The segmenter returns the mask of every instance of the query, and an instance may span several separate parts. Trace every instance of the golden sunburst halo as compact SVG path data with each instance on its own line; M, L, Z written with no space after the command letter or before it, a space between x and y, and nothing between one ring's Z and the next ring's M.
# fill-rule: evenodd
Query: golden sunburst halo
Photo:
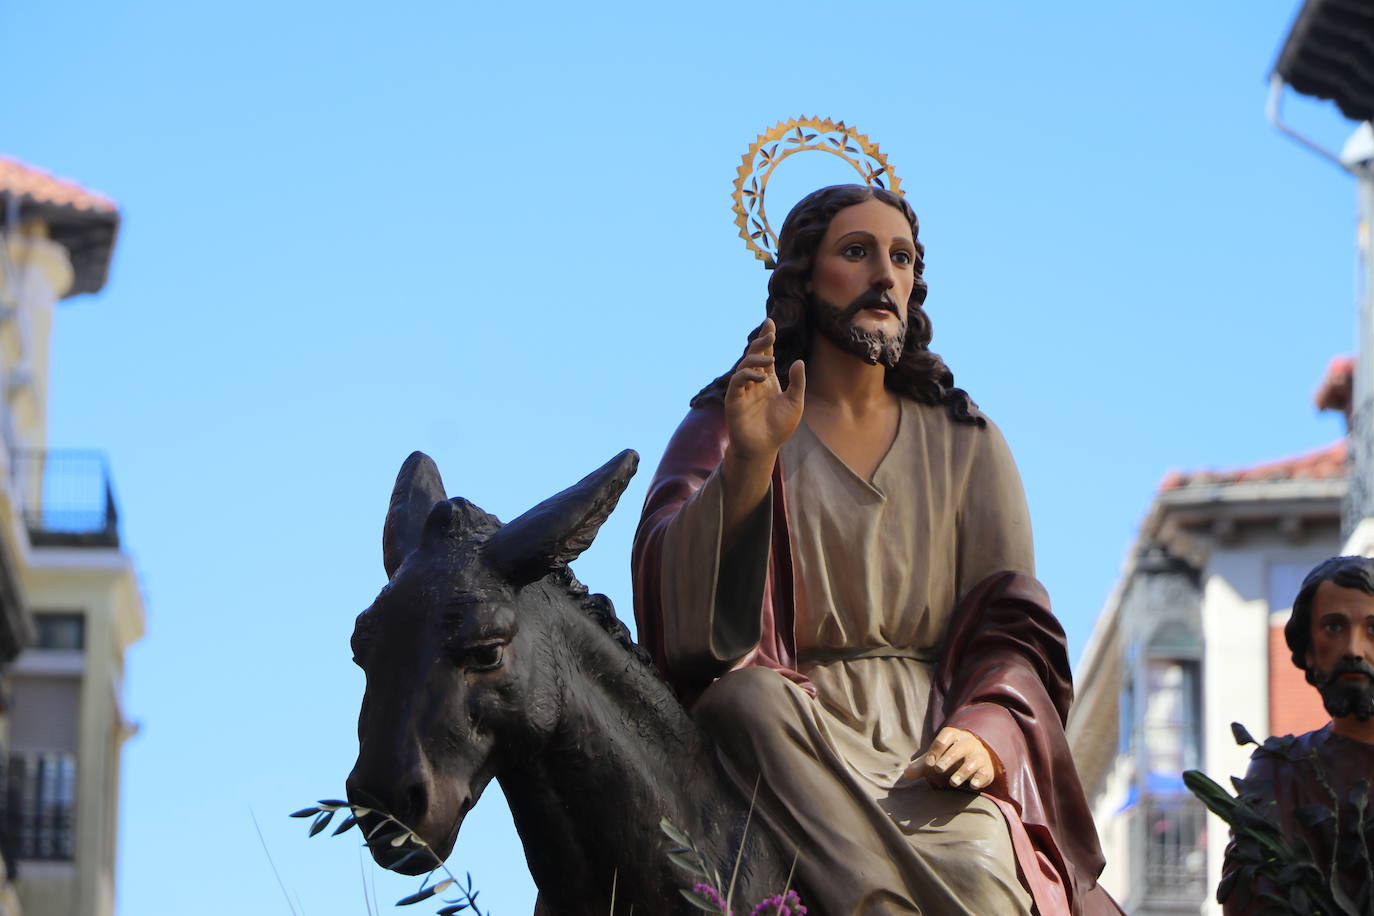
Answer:
M769 270L776 266L777 236L768 221L764 201L768 181L776 167L787 158L801 151L825 152L839 157L852 166L866 184L887 189L900 194L900 181L875 143L842 121L819 118L800 117L783 121L758 136L745 154L738 169L732 196L735 222L746 245Z

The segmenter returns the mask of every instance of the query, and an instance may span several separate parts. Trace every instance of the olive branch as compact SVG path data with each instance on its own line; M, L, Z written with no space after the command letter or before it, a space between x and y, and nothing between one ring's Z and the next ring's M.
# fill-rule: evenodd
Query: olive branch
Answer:
M679 893L698 910L718 916L733 916L733 897L757 797L758 787L756 783L728 885L723 884L720 874L686 832L676 826L666 817L661 818L659 825L662 832L674 845L666 854L673 863L697 880L691 889L679 888ZM758 901L749 916L805 916L807 909L791 886L799 848L795 853L785 886L781 893ZM722 895L721 887L727 888Z
M473 916L487 916L477 906L476 901L479 891L473 891L471 873L465 874L465 882L460 883L432 847L407 826L387 812L334 799L325 799L312 806L294 812L289 816L297 818L314 817L307 836L312 837L324 831L338 811L349 812L330 834L337 837L357 825L362 830L361 819L372 814L382 819L365 834L365 841L387 842L391 847L412 846L391 867L395 867L416 857L426 855L436 864L422 880L420 890L396 902L396 906L412 905L446 892L454 894L451 898L440 898L446 905L436 911L437 916L452 916L470 908ZM430 884L436 872L442 870L446 877Z

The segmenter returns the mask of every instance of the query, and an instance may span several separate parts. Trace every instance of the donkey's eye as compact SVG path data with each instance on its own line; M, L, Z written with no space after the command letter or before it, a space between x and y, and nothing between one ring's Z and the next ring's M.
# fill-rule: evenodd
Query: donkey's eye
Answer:
M465 648L462 653L465 668L472 671L483 671L494 670L502 665L504 654L504 644L499 642L474 645Z

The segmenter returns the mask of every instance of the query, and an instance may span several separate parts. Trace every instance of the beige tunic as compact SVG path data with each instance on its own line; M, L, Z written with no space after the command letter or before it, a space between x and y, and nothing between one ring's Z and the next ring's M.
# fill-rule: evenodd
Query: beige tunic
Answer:
M747 794L759 782L759 808L781 838L799 846L798 867L816 913L1028 913L1031 903L1016 875L1015 861L1003 816L989 799L961 790L933 789L925 783L893 788L910 759L934 737L924 731L934 658L957 601L967 589L994 571L1034 572L1028 524L1018 476L999 431L950 423L943 410L903 399L895 441L868 482L857 476L803 423L782 450L796 593L796 636L800 667L817 687L816 699L769 669L736 670L712 684L694 712L716 739L730 774ZM674 605L699 623L675 628L680 639L705 638L695 651L718 658L743 655L759 637L740 623L759 613L751 569L766 559L771 532L762 514L724 567L737 570L723 582L718 559L664 580L686 584ZM679 532L682 546L702 560L719 538L719 484L712 477L672 524L706 523L706 529ZM680 564L670 536L664 554Z

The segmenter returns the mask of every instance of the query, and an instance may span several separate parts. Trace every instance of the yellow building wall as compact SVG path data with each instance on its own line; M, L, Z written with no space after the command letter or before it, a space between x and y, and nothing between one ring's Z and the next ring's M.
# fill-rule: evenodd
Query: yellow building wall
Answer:
M134 731L123 714L123 657L129 646L144 634L144 609L129 558L117 549L86 548L42 548L31 551L21 577L31 606L37 611L81 612L86 622L78 726L74 861L70 863L21 861L17 884L25 916L113 916L114 902L121 747ZM25 659L21 656L14 673L25 672Z

